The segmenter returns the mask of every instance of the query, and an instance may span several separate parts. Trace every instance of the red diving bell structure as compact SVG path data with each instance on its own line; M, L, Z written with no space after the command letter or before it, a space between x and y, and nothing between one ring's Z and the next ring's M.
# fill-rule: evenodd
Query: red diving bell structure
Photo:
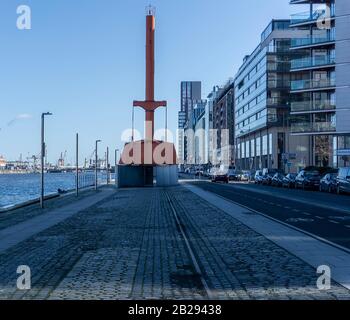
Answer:
M146 114L145 119L145 140L135 141L133 136L132 142L126 144L124 148L118 168L118 187L133 187L152 186L155 184L158 186L174 185L178 183L177 160L176 150L173 143L169 143L165 141L154 140L154 112L160 107L167 107L167 101L155 101L154 85L155 65L155 9L148 6L146 18L146 88L145 101L133 101L133 108L140 107L144 109Z

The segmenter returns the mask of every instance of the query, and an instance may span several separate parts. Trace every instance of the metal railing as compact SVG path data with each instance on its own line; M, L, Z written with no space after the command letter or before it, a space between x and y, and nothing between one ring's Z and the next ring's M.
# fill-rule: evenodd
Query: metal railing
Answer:
M297 80L291 81L291 90L299 90L318 89L331 87L335 87L335 79L332 79L328 78L330 79L312 80Z
M329 65L335 64L335 56L326 55L324 56L312 57L308 57L297 59L291 61L291 69L296 69L313 67Z
M272 98L268 98L267 101L267 105L271 106L286 105L287 103L286 98L274 97Z
M333 34L329 34L329 35L324 37L316 36L311 36L304 38L296 38L291 40L291 47L297 47L323 43L336 41L335 40L335 35Z
M327 14L326 10L322 9L321 10L309 11L293 14L291 16L291 25L296 24L307 22L311 22L316 21L321 18L327 18ZM334 13L332 13L331 17L333 17Z
M290 81L288 80L268 80L267 82L268 88L290 88Z
M334 110L336 106L334 102L328 101L313 102L309 100L308 101L304 101L292 102L291 105L291 112L304 112L315 111L330 110Z

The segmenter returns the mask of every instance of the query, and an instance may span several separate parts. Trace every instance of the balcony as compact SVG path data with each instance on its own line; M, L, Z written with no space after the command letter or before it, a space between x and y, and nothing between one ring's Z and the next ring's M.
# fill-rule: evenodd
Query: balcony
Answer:
M322 18L327 18L327 13L325 9L319 9L321 10L316 10L312 12L309 11L295 14L291 15L291 25L300 24L302 23L315 22L319 19ZM333 11L330 18L332 18L334 17L334 13Z
M332 122L305 122L303 123L295 123L291 125L291 132L294 134L311 133L315 134L316 133L336 132L336 127L334 123Z
M267 101L267 105L270 106L286 106L287 104L287 100L286 98L276 97L271 97L273 98L268 98Z
M291 69L316 68L315 67L334 65L335 63L335 57L327 55L325 56L310 57L292 60L291 65Z
M294 113L301 113L303 112L308 113L312 112L325 111L334 110L336 107L334 102L330 101L315 101L313 102L309 100L305 101L291 102L291 112Z
M298 47L307 46L311 46L335 41L335 37L334 33L333 33L323 37L319 36L310 36L306 38L296 38L291 40L291 48Z
M335 87L335 79L324 79L320 80L299 80L291 81L291 91L307 90L322 89L327 88L331 88Z
M268 80L267 83L268 88L279 88L284 89L282 88L289 89L290 87L290 81L288 80Z

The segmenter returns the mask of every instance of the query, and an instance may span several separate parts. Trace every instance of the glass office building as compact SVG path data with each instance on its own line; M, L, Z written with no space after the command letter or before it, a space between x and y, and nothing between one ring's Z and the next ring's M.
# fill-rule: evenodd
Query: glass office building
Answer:
M196 103L201 100L201 81L182 81L181 84L181 103L180 110L178 116L178 139L177 144L178 158L181 165L187 162L187 143L186 139L185 132L191 125L192 120L193 116L193 110Z

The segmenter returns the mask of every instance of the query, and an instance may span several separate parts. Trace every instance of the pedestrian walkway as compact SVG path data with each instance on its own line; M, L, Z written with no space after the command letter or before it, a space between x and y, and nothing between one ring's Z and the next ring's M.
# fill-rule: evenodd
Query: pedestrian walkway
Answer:
M90 207L100 201L111 195L112 189L103 189L100 192L88 198L77 201L67 206L53 210L49 212L35 217L2 230L0 230L0 253L40 232L65 220L78 212Z
M350 295L347 289L333 282L330 291L319 291L316 285L318 275L313 267L246 225L183 186L169 188L123 189L117 190L109 189L55 211L31 219L17 226L2 230L1 239L6 239L7 247L3 245L0 255L0 299L206 299L211 298L222 299L349 299ZM26 291L16 289L17 269L19 265L29 265L32 275L32 288ZM192 248L193 256L189 252L187 244ZM194 263L194 259L198 264L199 272ZM252 213L244 210L247 215Z

